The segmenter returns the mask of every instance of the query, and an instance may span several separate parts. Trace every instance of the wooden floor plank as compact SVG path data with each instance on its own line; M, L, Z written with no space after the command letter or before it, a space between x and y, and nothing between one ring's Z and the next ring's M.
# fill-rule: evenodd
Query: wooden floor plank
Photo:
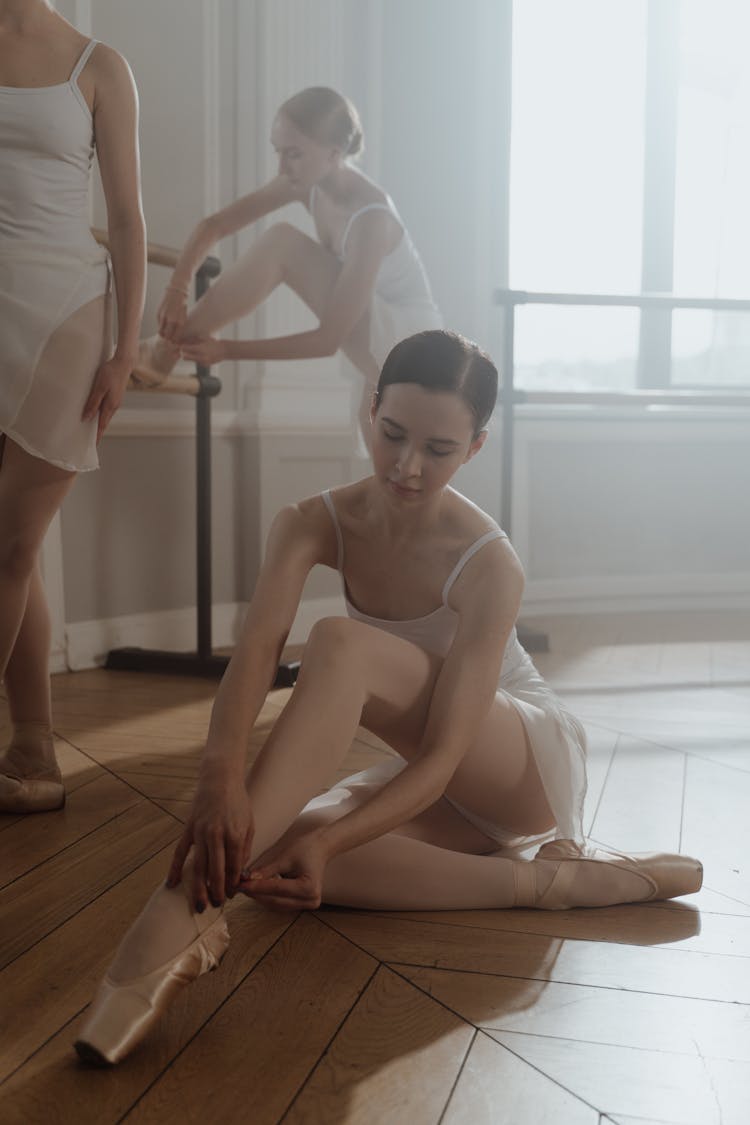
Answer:
M672 947L696 953L711 953L750 958L750 917L746 915L709 913L687 905L687 897L683 902L623 905L595 910L575 910L560 912L522 910L490 911L395 912L384 917L399 917L417 922L462 926L470 928L554 936L596 942L612 942L629 945Z
M680 834L682 814L685 755L676 750L656 747L627 736L622 736L618 739L596 815L590 829L590 835L618 850L637 852L676 852L680 850Z
M3 919L3 930L0 936L0 968L4 966L51 932L179 835L180 827L173 819L147 802L141 801L111 819L99 829L0 891L0 915Z
M683 826L683 848L700 856L704 864L706 885L750 905L750 780L750 775L726 768L722 764L691 758L687 765L685 802Z
M750 1092L750 1063L726 1061L718 1070L712 1060L699 1057L634 1049L624 1050L613 1047L534 1035L490 1031L490 1035L546 1075L611 1116L622 1114L684 1125L746 1125L748 1100Z
M485 1035L480 1033L475 1040L440 1125L520 1125L524 1123L541 1125L599 1125L600 1116L597 1110L574 1097L570 1093Z
M99 777L68 794L65 805L62 809L44 815L43 819L30 816L23 818L4 836L2 843L2 867L0 871L0 887L4 886L73 845L112 819L140 802L138 793L118 779L101 771Z
M450 970L400 966L398 972L476 1027L592 1042L605 1045L701 1056L750 1062L750 1005L690 999L608 988L547 982L531 989L529 981L475 973L458 973Z
M378 1119L384 1122L408 1121L413 1125L437 1125L474 1036L474 1029L385 968L380 968L326 1052L286 1117L284 1125L318 1125L322 1122L346 1121L356 1125Z
M447 968L523 978L532 981L552 980L595 986L744 1003L750 1003L750 973L746 973L747 959L713 954L692 953L674 949L582 941L530 934L473 929L470 937L460 927L407 921L362 913L326 912L326 921L373 956L387 963Z
M129 1125L157 1122L161 1125L183 1125L187 1121L250 1121L255 1125L271 1125L279 1121L377 968L377 963L311 916L301 916L203 1029L199 1038L187 1046L172 1066L125 1118Z
M283 918L243 902L229 909L229 923L232 941L218 971L198 979L179 996L145 1043L117 1068L102 1070L81 1065L72 1049L83 1005L89 1000L110 957L114 939L128 923L136 905L143 901L158 869L163 871L166 857L163 853L122 883L121 895L109 894L67 924L63 952L51 945L41 954L23 966L25 976L37 974L60 992L45 1028L37 1018L31 1031L22 1026L20 1041L5 1050L20 1066L0 1088L0 1119L4 1125L27 1125L32 1122L59 1122L63 1125L109 1125L120 1120L159 1078L292 923L288 915ZM80 980L65 969L71 965L70 947L91 933L97 922L104 927L104 941L89 953L85 948L79 954ZM28 1058L35 1037L40 1042L37 1051ZM174 1120L196 1120L187 1114ZM214 1088L202 1075L206 1090Z

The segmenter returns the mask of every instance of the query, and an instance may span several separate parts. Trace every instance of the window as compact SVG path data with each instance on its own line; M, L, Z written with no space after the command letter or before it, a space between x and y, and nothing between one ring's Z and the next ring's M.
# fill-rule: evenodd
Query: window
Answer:
M517 0L513 8L513 66L510 199L510 287L554 293L610 293L669 292L692 297L750 297L750 72L742 55L750 38L750 9L744 0L659 0L565 0ZM516 377L518 386L539 389L622 389L639 385L730 385L750 382L750 313L680 310L670 314L615 308L531 305L516 310Z

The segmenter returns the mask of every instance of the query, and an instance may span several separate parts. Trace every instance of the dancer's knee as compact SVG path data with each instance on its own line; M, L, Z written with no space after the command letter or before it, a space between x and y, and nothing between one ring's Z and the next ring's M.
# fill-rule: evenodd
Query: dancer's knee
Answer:
M35 566L40 544L33 536L21 532L15 533L11 532L2 536L0 543L0 572L6 580L19 581L27 579L31 574Z
M280 261L284 260L295 245L303 236L301 231L293 225L285 221L279 221L268 228L260 238L268 250L272 251Z
M344 617L329 617L316 622L310 632L305 648L301 670L301 675L307 670L336 667L348 669L349 674L358 667L363 646L362 627L359 623Z

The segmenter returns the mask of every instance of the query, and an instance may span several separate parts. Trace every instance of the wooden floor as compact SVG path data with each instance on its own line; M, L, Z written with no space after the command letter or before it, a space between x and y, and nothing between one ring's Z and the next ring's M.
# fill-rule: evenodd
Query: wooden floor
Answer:
M391 914L328 909L293 917L271 914L244 899L230 905L232 943L220 970L191 986L150 1039L117 1069L102 1072L81 1067L72 1050L75 1028L126 926L160 879L188 808L213 693L210 683L97 671L59 676L54 681L56 732L69 795L65 810L32 818L0 818L0 1123L216 1122L423 1125L648 1125L655 1122L748 1125L750 1109L750 614L548 620L553 651L537 663L586 724L591 741L587 828L594 839L622 849L678 849L703 858L707 885L699 895L674 903L555 913L527 911ZM365 735L354 747L342 773L365 767L383 754ZM270 693L253 737L259 746L289 693ZM0 700L0 738L8 726Z

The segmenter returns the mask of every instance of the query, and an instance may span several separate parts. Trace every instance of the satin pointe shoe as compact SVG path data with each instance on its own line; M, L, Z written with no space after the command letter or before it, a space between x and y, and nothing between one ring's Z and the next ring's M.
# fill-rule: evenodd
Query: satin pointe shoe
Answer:
M55 809L62 809L65 799L65 788L60 770L55 767L43 769L33 776L21 777L16 772L4 773L3 768L12 768L0 757L0 812L51 812Z
M217 968L229 944L229 935L225 919L221 914L188 946L176 956L148 974L123 982L115 981L107 974L100 985L74 1045L79 1056L85 1063L106 1067L118 1063L146 1036L181 990L202 975Z
M572 840L554 840L540 847L533 862L514 864L515 906L554 910L570 909L584 904L581 900L591 898L585 906L606 906L629 902L645 902L668 899L696 892L702 887L703 865L695 858L667 853L642 853L629 855L599 848L581 847ZM535 860L557 861L557 868L548 887L539 895ZM599 867L597 885L590 896L585 894L586 868ZM642 892L634 891L634 876L638 879ZM604 879L600 878L603 865L609 868ZM573 882L580 880L577 894L573 889Z

